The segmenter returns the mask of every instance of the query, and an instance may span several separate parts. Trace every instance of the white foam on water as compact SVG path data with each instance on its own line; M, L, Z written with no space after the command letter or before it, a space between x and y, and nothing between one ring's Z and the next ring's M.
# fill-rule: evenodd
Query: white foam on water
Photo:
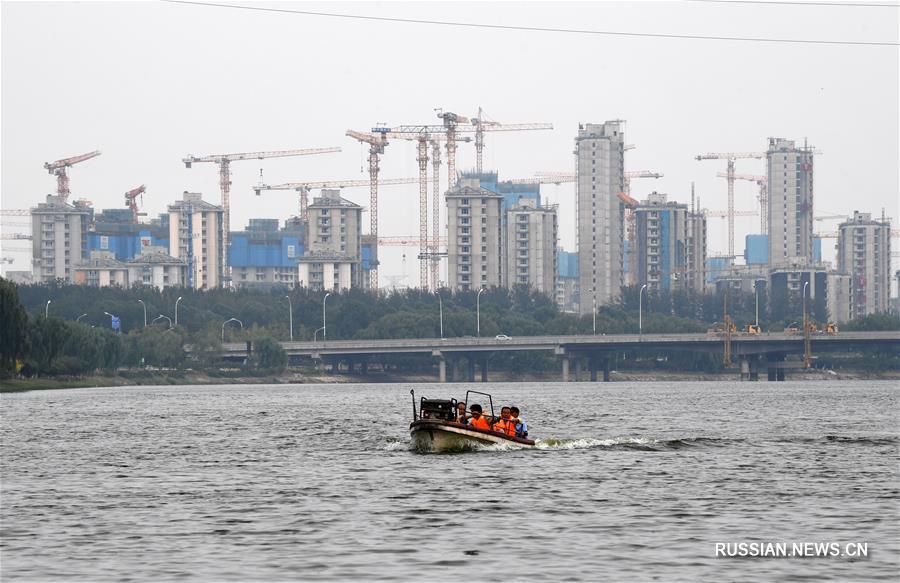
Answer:
M412 447L409 442L398 441L394 441L387 444L382 448L385 451L401 451L408 450Z
M660 442L657 440L645 438L623 437L602 439L592 438L570 439L537 439L535 446L537 449L548 450L563 449L564 450L594 448L597 447L609 447L619 445L652 445Z

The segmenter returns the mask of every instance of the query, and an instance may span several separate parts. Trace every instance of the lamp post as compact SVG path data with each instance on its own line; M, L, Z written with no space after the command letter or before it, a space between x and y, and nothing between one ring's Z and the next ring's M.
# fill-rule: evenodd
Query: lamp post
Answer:
M642 295L647 286L645 283L640 289L639 294L639 336L642 336Z
M179 302L183 299L183 297L179 296L176 301L175 305L174 318L174 325L177 326L178 324L178 306Z
M326 315L326 304L327 298L331 295L329 291L323 298L323 325L322 329L323 335L323 342L327 341Z
M444 336L443 333L443 325L442 304L442 300L440 295L438 291L433 292L437 297L439 301L439 311L440 333L440 337L442 340Z
M293 330L292 325L293 321L292 312L292 302L290 296L286 295L284 297L288 300L289 306L289 325L290 337L290 341L293 341Z
M139 299L137 301L142 304L143 308L144 316L144 327L148 326L147 325L147 312L146 305L143 300Z
M805 281L802 292L802 313L804 334L806 334L808 323L806 303L807 288L809 284L809 281Z
M486 290L482 287L478 292L476 298L476 333L477 333L476 337L480 339L480 295Z
M323 331L323 328L319 328L314 331L314 343L317 342L317 338L318 332Z
M166 319L168 322L170 330L172 327L172 319L167 316L163 315L159 315L151 321L151 325L160 319Z
M82 314L76 318L76 322L79 322L81 318L86 316L89 314L85 313L83 314Z
M596 335L596 298L594 294L596 290L592 290L592 307L593 329L593 334Z
M760 280L756 280L754 283L755 301L755 326L759 329L759 309L758 284Z
M223 323L221 327L221 340L224 344L224 331L225 325L232 321L236 322L240 325L241 329L243 328L243 324L242 323L239 319L233 317L223 322Z
M45 318L48 318L48 314L49 306L52 300L50 300L48 299L45 306Z

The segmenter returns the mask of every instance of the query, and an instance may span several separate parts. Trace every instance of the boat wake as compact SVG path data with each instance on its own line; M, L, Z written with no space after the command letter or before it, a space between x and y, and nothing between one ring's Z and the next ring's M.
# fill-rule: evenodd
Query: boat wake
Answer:
M622 436L606 438L587 438L565 439L549 438L536 440L534 449L546 451L561 450L575 450L601 448L646 451L667 451L695 447L723 447L730 444L743 442L743 439L733 438L696 437L668 439L658 439L643 437ZM523 448L513 443L502 443L498 444L470 444L458 450L448 450L448 453L473 452L494 452L519 451ZM401 451L414 450L409 442L392 439L380 449L386 451Z

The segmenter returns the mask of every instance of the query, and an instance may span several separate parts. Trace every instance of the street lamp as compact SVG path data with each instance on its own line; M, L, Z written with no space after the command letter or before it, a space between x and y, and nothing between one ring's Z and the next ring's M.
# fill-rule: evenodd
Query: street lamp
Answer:
M478 292L476 298L476 326L477 338L480 338L480 296L485 290L485 288L481 288Z
M146 305L143 300L139 299L137 301L142 304L144 313L144 327L148 326L147 325L147 312Z
M759 309L758 284L760 280L756 280L754 283L755 301L755 325L758 331L759 325Z
M596 335L596 301L595 290L592 290L592 307L593 329L593 334Z
M48 314L49 306L52 300L50 300L48 299L45 306L45 318L48 318Z
M85 313L83 314L82 314L76 318L76 322L79 322L81 318L86 316L89 314Z
M241 329L243 328L243 324L242 323L239 319L233 317L223 322L223 323L221 327L221 340L224 344L224 331L225 325L232 321L236 322L240 325Z
M293 330L292 325L293 321L292 314L292 303L291 299L289 295L283 296L288 300L289 306L289 323L290 337L290 341L293 341Z
M439 310L440 332L440 338L443 339L443 325L442 304L442 300L440 295L438 291L433 292L437 297L439 301Z
M178 324L178 306L179 302L184 298L180 296L179 296L176 301L175 305L174 320L174 325L177 326Z
M317 342L317 338L318 332L322 331L325 329L323 328L319 328L314 331L314 343Z
M323 335L323 341L324 343L327 339L326 316L326 302L327 298L331 295L329 291L323 298L323 325L322 329Z
M806 291L810 281L805 281L803 287L802 296L803 326L804 334L806 334L808 323L807 311L806 304Z
M642 295L647 286L645 283L640 289L639 294L639 336L642 336Z
M162 319L166 319L168 322L170 330L172 327L172 319L167 316L163 315L159 315L151 321L151 324L155 323L157 320Z

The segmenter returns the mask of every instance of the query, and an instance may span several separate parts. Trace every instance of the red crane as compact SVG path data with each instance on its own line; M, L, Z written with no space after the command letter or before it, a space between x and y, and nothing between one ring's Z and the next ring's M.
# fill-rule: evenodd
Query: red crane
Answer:
M139 195L141 198L141 204L143 204L143 195L145 191L145 185L142 185L125 193L125 203L127 207L131 209L133 216L133 223L138 223L138 218L139 214L136 199Z
M69 180L66 169L76 164L96 157L100 155L101 151L94 151L88 153L52 162L45 163L44 167L52 175L57 176L57 195L63 198L64 202L70 194L69 184Z

